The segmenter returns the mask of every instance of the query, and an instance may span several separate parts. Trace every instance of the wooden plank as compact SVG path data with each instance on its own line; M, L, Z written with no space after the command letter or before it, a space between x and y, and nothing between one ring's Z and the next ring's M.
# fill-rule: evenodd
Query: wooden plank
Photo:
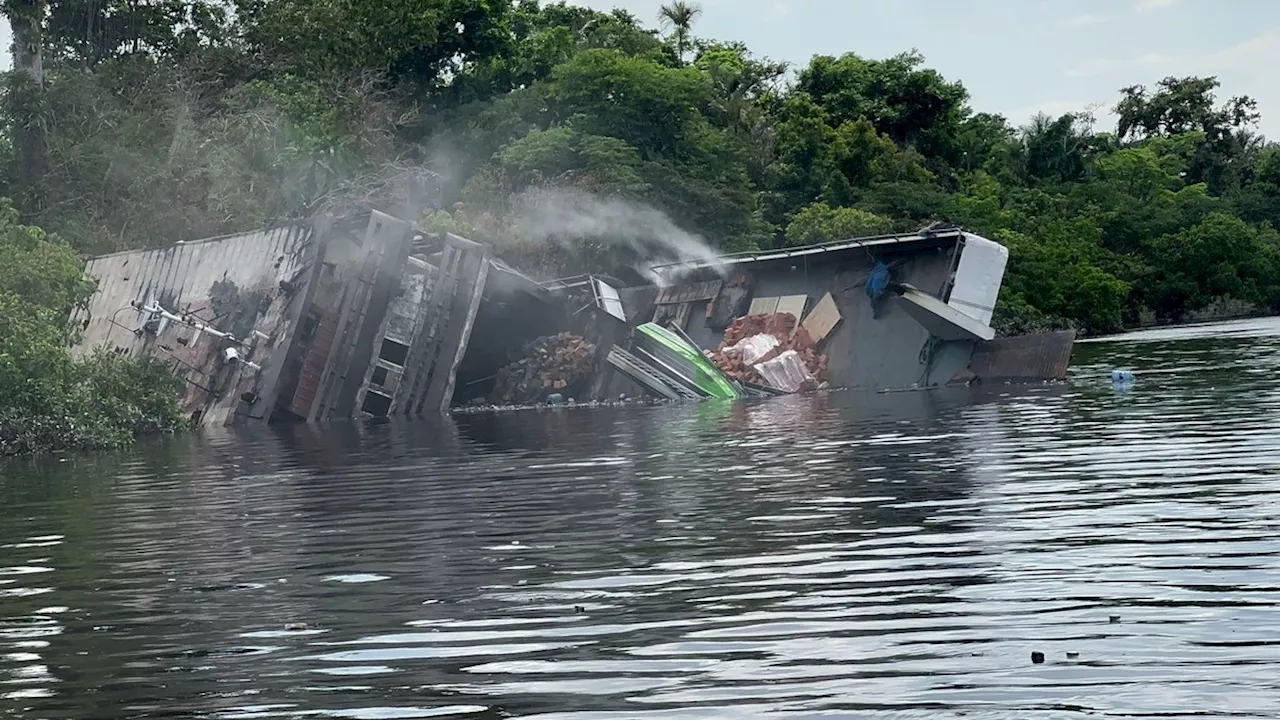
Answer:
M807 331L815 344L820 342L827 337L830 333L840 322L842 317L831 293L828 291L803 321L802 325Z
M656 305L682 304L713 299L719 294L723 282L717 279L708 281L667 287L661 290L655 302Z
M676 315L673 321L679 329L683 331L687 327L691 314L693 305L691 302L679 305Z
M707 326L715 330L722 330L726 328L735 320L749 311L752 280L750 275L743 273L739 273L730 277L726 282L715 300L709 303L707 309Z

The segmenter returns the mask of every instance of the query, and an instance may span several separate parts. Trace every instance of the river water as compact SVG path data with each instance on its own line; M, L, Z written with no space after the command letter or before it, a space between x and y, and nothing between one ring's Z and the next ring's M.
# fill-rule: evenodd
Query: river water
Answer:
M884 395L850 393L739 404L572 410L469 416L454 421L175 438L118 455L8 462L0 467L0 716L29 718L534 718L538 719L1280 717L1280 320L1150 332L1077 347L1072 383L1064 387L958 389ZM1112 367L1132 367L1139 379L1130 391L1112 389Z

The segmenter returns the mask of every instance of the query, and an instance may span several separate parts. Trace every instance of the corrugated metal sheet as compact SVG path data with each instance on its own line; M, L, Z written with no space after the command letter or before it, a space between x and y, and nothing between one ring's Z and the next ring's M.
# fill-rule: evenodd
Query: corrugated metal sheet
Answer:
M99 282L88 308L76 317L84 327L77 354L102 346L137 357L148 352L169 361L189 384L182 403L189 410L202 412L205 425L229 423L243 393L272 387L289 344L295 292L281 285L286 280L294 287L308 282L312 244L310 227L294 226L179 244L167 248L117 253L89 260L85 271ZM241 342L241 350L263 369L257 372L243 366L231 373L220 364L222 345L206 333L194 332L190 324L166 321L158 334L139 332L149 317L135 306L156 302L167 310L234 335ZM253 336L255 331L268 337L267 341ZM217 402L211 400L216 385Z
M207 305L211 288L219 281L228 280L240 287L278 286L280 280L290 279L298 270L299 251L310 237L309 228L287 227L180 244L160 249L124 252L92 258L86 265L86 273L98 280L99 285L87 311L80 313L78 320L87 323L78 349L84 352L100 345L119 347L132 352L141 351L141 345L131 333L145 322L144 314L131 307L132 302L146 303L152 297L172 310L195 312L207 320L212 320L208 313L199 310Z
M649 270L665 278L677 278L683 273L698 269L807 257L828 253L834 253L857 249L890 247L895 248L944 243L961 237L961 231L957 229L940 230L852 239L799 247L759 252L745 252L652 265Z

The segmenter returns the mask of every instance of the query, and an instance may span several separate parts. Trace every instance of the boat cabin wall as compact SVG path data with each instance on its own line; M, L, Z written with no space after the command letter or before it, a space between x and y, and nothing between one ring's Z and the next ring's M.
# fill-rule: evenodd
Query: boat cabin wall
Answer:
M818 349L828 355L828 379L831 386L875 389L921 387L946 383L968 365L975 344L968 342L931 343L928 331L899 307L891 292L875 302L866 293L866 280L878 260L892 267L892 282L909 284L934 294L947 290L957 245L948 243L889 254L882 252L874 256L863 249L829 253L728 267L728 277L744 272L750 280L750 299L804 296L804 318L826 294L830 292L842 318ZM688 309L686 331L703 349L715 349L723 339L724 328L714 326L706 311L711 301L697 301ZM724 289L715 302L727 300ZM657 308L653 317L660 317L662 310Z

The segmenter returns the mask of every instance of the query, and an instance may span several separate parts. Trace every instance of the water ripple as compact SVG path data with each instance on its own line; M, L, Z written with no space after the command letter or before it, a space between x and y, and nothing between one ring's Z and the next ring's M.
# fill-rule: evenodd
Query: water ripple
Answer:
M1274 718L1280 712L1280 426L1280 321L1150 331L1078 347L1072 383L1064 387L963 389L887 395L840 394L752 403L468 416L457 421L182 437L117 455L19 462L0 466L0 716L52 718L531 718L565 720L760 718L968 718L1175 717ZM1135 369L1134 388L1112 389L1112 367Z

